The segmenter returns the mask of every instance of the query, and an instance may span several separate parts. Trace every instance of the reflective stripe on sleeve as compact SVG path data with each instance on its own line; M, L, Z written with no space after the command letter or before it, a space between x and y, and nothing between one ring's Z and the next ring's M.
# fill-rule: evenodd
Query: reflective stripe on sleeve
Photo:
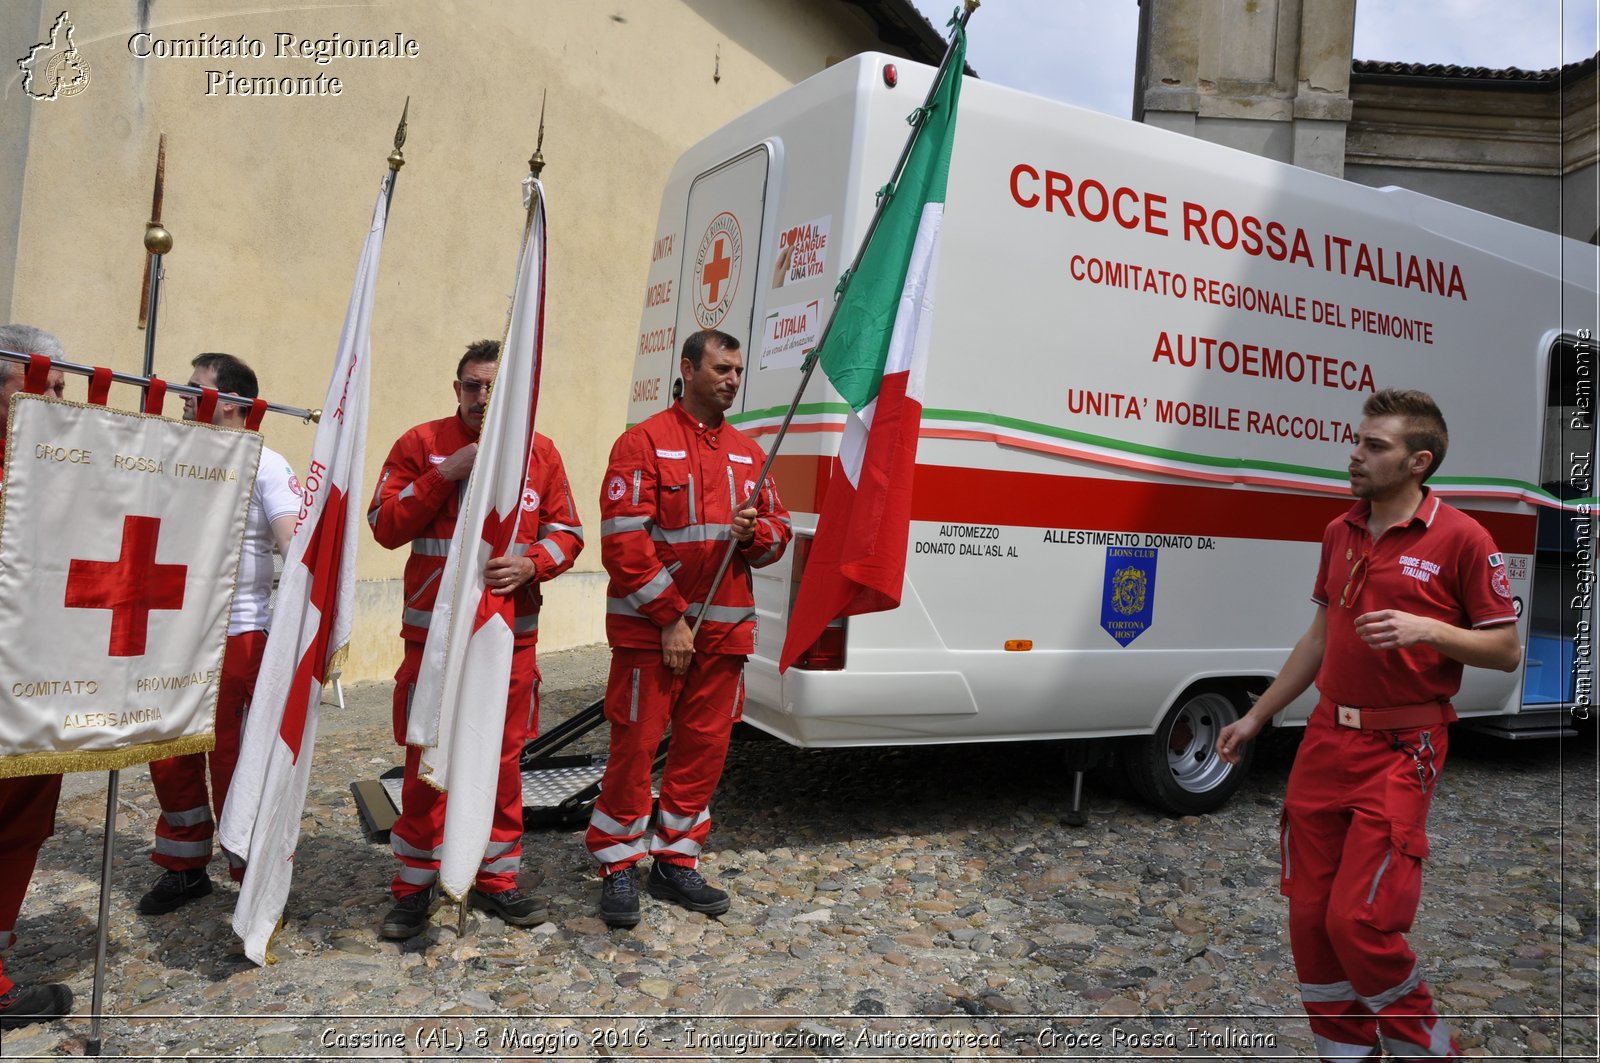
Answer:
M413 553L422 556L431 556L444 557L448 555L451 543L450 539L428 538L413 539L411 545Z
M541 540L555 533L565 532L572 535L580 541L584 541L583 529L579 526L556 523L541 524L538 530L538 535Z
M656 600L673 588L673 581L663 568L657 572L643 587L631 594L627 595L623 601L636 610Z
M648 529L652 522L648 516L626 516L606 519L602 523L602 536L607 537L617 534Z
M549 554L554 564L558 566L564 563L567 559L565 554L555 540L551 539L540 539L536 545L543 546Z

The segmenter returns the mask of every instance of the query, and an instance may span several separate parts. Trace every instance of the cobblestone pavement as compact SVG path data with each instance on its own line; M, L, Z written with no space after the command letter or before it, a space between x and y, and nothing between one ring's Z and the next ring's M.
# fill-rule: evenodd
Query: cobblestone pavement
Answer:
M1061 823L1071 790L1059 748L1043 745L804 751L751 733L735 743L713 810L718 819L702 869L734 894L732 911L715 921L647 898L639 928L610 932L594 915L597 886L577 828L534 831L525 842L523 885L550 901L552 923L521 930L474 911L458 938L453 906L440 907L427 934L402 946L377 939L394 863L386 848L363 838L348 785L399 763L389 739L387 684L351 688L346 710L325 709L293 890L273 965L260 969L244 958L228 925L236 892L216 861L217 893L166 917L139 917L134 904L155 876L146 854L157 806L144 768L123 771L102 1033L106 1057L393 1058L467 1056L535 1059L841 1057L932 1059L977 1057L1297 1059L1309 1057L1277 888L1276 824L1293 743L1269 744L1250 782L1219 815L1165 819L1134 803L1109 777L1090 779L1084 828ZM1509 744L1458 734L1433 812L1434 849L1415 936L1429 980L1471 1055L1504 1059L1596 1058L1596 760L1592 730L1581 741ZM77 1014L62 1022L5 1033L5 1057L82 1055L89 1032L105 776L73 778L23 911L7 971L28 980L65 980L78 995ZM603 686L603 650L546 655L545 725L596 698Z

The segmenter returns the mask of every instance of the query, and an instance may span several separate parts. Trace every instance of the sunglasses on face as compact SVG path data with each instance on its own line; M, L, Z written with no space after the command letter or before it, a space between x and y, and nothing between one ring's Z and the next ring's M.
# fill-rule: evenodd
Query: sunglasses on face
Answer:
M484 382L462 380L458 379L457 383L466 394L475 396L481 393L487 395L491 393L493 388L493 382L482 383Z
M1345 608L1354 608L1355 601L1363 587L1367 573L1368 555L1364 555L1355 561L1350 570L1346 584L1340 598L1340 607Z

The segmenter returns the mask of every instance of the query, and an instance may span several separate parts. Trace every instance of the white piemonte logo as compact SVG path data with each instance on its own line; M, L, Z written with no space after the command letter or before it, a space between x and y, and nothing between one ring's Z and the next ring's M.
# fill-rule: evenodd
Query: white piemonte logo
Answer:
M27 96L35 100L50 101L79 94L87 88L89 81L89 65L73 42L74 27L67 11L63 10L52 25L49 39L34 46L16 63L22 72L22 89Z

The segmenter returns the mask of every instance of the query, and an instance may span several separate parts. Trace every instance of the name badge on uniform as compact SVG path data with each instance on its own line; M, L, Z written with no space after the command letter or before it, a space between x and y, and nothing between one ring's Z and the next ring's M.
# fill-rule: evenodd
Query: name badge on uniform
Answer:
M687 452L684 450L667 450L658 448L655 452L657 457L671 459L683 459L687 458Z
M729 461L748 465L753 464L753 460L750 456L739 454L731 453L727 455Z

